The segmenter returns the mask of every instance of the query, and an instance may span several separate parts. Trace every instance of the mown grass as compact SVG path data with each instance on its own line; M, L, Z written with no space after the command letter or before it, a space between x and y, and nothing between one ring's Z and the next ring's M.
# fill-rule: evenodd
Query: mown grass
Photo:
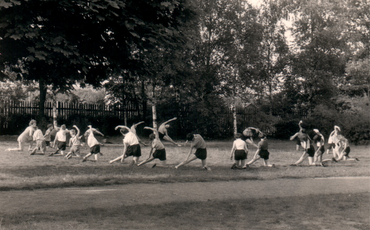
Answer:
M2 137L0 149L0 190L46 188L80 186L100 186L116 184L141 183L166 183L204 181L254 180L256 179L297 178L336 177L370 176L369 161L370 163L369 146L352 146L350 155L360 158L360 162L350 161L330 164L326 167L317 167L307 166L307 160L302 166L296 167L289 166L299 158L303 151L295 152L295 142L275 140L269 140L270 162L276 165L275 169L262 167L262 161L257 162L247 170L230 170L233 161L229 159L232 141L217 141L207 142L208 158L208 163L212 171L201 170L201 162L197 160L176 170L174 166L185 159L189 150L190 146L178 147L165 142L167 154L167 163L169 167L165 168L160 167L150 168L153 164L159 162L152 162L140 167L130 167L131 158L127 159L123 164L119 163L109 164L108 162L121 154L122 149L120 137L110 138L107 145L100 147L104 156L99 156L98 162L88 161L83 163L78 157L68 160L61 156L48 157L47 155L38 155L30 156L26 149L22 152L12 152L6 151L7 148L16 146L16 137ZM147 146L143 146L141 160L146 159L151 149ZM252 159L256 149L251 147L248 159ZM88 152L88 148L83 146L82 151L83 155ZM324 159L332 156L324 154Z
M368 214L370 207L370 193L360 193L358 194L340 194L322 195L318 197L313 195L300 197L284 197L277 199L248 199L196 202L180 202L151 205L122 206L115 208L89 208L82 210L73 210L63 211L57 210L50 212L21 212L14 214L4 214L0 220L0 229L14 230L33 229L47 230L52 229L156 229L260 229L292 230L301 229L307 230L314 229L334 229L338 230L357 229L370 229L370 223Z

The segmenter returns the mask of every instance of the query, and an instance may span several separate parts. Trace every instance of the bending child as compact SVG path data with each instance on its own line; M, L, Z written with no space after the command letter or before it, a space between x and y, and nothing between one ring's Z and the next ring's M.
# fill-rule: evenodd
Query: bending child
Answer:
M30 154L30 155L34 155L35 154L37 150L41 150L41 153L44 154L45 154L46 146L46 144L44 136L41 130L37 127L36 126L36 130L33 135L33 139L36 143L36 145L35 147Z
M130 156L134 157L133 158L131 165L138 164L139 159L141 155L141 150L138 138L137 138L136 134L131 131L128 127L123 125L118 125L120 126L115 127L115 130L120 129L124 129L121 132L124 137L123 141L124 147L122 153L122 155L114 159L109 162L111 164L117 161L121 161L122 164L124 160L124 159Z
M94 133L96 133L102 136L104 136L104 134L103 134L96 129L89 125L88 127L89 129L85 132L85 136L87 136L88 134L87 140L87 144L90 148L90 152L84 157L83 156L82 162L85 162L87 158L93 155L94 155L94 160L96 161L98 160L98 156L97 154L103 155L100 151L100 145L103 145L95 138Z
M64 152L66 149L67 142L66 144L67 138L67 134L69 134L69 131L64 124L59 128L61 129L57 132L55 137L53 146L56 146L57 148L57 149L53 154L53 152L48 155L51 156L58 153L60 150L60 155L64 155Z
M153 131L153 133L149 135L149 139L152 140L150 153L148 158L142 162L137 165L140 166L147 163L152 161L156 159L159 159L161 163L161 166L165 167L166 165L166 151L164 146L162 142L160 141L158 132L156 129L149 127L144 127L144 129L149 129ZM155 164L151 167L153 168L157 165Z
M201 159L203 169L205 169L209 171L211 170L206 164L207 153L206 144L204 140L201 135L197 134L187 134L186 138L188 142L189 141L192 142L191 145L190 150L187 157L185 161L182 162L176 166L174 167L177 169L181 166L189 163L197 159ZM195 151L192 155L193 150L195 150ZM191 157L189 156L194 155Z
M177 119L176 117L174 118L173 118L161 124L158 129L159 136L161 140L165 140L171 142L171 143L180 147L182 146L171 139L173 138L170 138L168 134L168 130L167 129L171 126L168 123Z
M247 158L248 151L248 147L245 141L242 140L242 136L244 136L240 133L237 133L235 136L235 140L232 147L230 157L230 158L232 161L234 157L235 163L232 165L231 169L235 169L239 167L243 167L245 165L245 161Z
M8 149L6 150L9 151L23 151L23 143L28 143L29 145L28 151L30 151L32 150L33 140L33 134L37 125L36 120L32 119L29 123L29 125L22 133L18 138L17 140L18 142L18 148Z
M253 164L253 163L262 158L263 160L264 166L270 167L274 167L276 165L272 164L272 165L268 163L269 155L268 147L267 136L264 134L263 134L259 143L258 144L257 150L252 160L246 164L243 168L245 168L249 167L249 165Z
M74 155L80 158L80 152L81 140L82 136L80 136L80 132L79 128L75 125L72 127L76 128L70 131L71 137L69 141L70 150L69 151L65 157L68 159L72 158L73 154ZM77 129L77 134L76 132Z

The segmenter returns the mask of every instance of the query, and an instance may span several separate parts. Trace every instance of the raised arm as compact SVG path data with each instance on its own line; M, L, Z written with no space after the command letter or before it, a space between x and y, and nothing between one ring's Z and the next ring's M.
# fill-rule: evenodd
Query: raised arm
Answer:
M94 128L92 128L92 130L93 132L98 134L102 136L103 136L105 135L101 133L101 132Z
M152 130L155 135L155 138L158 139L159 139L159 135L158 130L147 126L143 128L146 129Z
M145 122L143 121L141 121L135 124L133 124L131 128L137 129L136 128L137 126Z
M130 131L130 128L126 127L128 126L123 125L119 125L115 127L115 130L120 129L126 129Z
M72 126L77 130L77 132L76 136L80 136L80 129L75 125Z
M178 118L176 117L175 117L171 119L161 124L161 125L165 125L172 121L176 120Z

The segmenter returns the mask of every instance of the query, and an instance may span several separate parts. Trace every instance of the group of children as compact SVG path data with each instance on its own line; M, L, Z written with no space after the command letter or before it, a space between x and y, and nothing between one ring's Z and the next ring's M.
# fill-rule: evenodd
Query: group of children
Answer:
M25 130L17 139L18 143L18 148L8 149L8 151L23 151L23 145L28 143L29 147L30 155L35 155L38 150L42 152L40 153L45 155L47 146L48 147L57 149L48 155L51 156L59 154L64 156L64 151L66 150L67 144L67 134L70 134L69 144L70 148L68 153L65 156L68 160L74 156L81 157L80 154L81 139L85 137L87 145L90 147L90 151L87 155L83 157L83 161L86 161L87 158L93 155L95 156L95 160L97 160L97 154L102 154L100 151L100 146L104 145L95 138L94 133L104 136L101 132L89 125L87 130L84 135L80 135L80 130L75 124L71 130L66 129L65 125L58 127L57 122L48 125L45 134L42 133L41 129L38 128L36 120L31 120L28 127ZM36 145L33 149L32 147L34 142ZM55 136L54 140L52 142L52 136Z
M84 137L90 149L89 153L82 158L83 163L89 157L94 155L96 161L100 152L101 143L95 138L94 134L98 134L104 136L101 132L89 125L87 130L84 135L81 135L80 130L75 124L71 130L66 129L65 124L58 128L56 120L53 124L48 125L45 134L38 128L35 120L31 120L28 127L18 138L19 147L14 149L7 149L10 151L23 150L23 143L29 143L29 150L33 156L39 149L44 155L47 146L57 148L49 156L57 154L64 155L67 145L67 134L70 134L69 144L70 150L65 156L68 160L74 156L80 157L80 147L82 143L81 139ZM341 160L360 160L357 158L349 158L350 149L349 142L344 136L340 134L340 128L335 125L334 130L330 135L328 142L330 146L327 150L327 154L331 148L334 156L330 159L323 160L322 158L325 151L325 139L318 129L313 129L315 136L311 139L304 128L302 128L302 121L299 122L300 130L289 139L292 140L297 139L297 150L303 146L304 152L302 155L292 166L296 166L300 164L308 157L309 165L320 166L325 166L324 163L330 161L337 162ZM151 148L149 156L146 160L139 162L141 155L141 149L140 144L147 145L141 141L137 135L136 131L136 127L144 122L137 123L129 127L122 125L116 126L115 130L119 130L124 137L122 155L108 162L111 164L118 161L122 162L128 157L132 156L132 161L131 165L141 166L156 159L160 160L162 166L166 167L166 150L161 140L166 140L177 146L182 146L170 138L168 134L169 122L176 120L176 118L172 118L159 126L158 130L150 127L143 127L152 131L148 138L151 140ZM234 169L240 168L244 169L258 160L262 158L264 166L269 167L273 167L276 165L268 163L269 157L268 144L266 135L257 128L249 127L241 133L236 133L230 155L230 159L235 161L231 168ZM182 162L175 166L176 169L197 159L201 160L203 169L211 170L207 165L207 151L206 144L201 135L189 133L186 137L187 142L191 142L191 146L186 159ZM249 149L248 144L254 145L257 149L252 159L248 162L246 162ZM257 135L260 139L257 145L254 143L253 139ZM56 136L52 142L53 133ZM36 146L32 148L34 141ZM316 142L316 148L313 146ZM152 167L156 167L155 163Z
M300 158L293 164L290 166L296 166L300 164L307 158L310 166L325 166L325 162L337 162L341 160L350 160L359 161L359 158L352 158L349 156L350 150L349 142L340 132L340 127L334 125L334 129L329 136L328 141L329 147L327 150L328 155L330 150L332 150L333 158L323 160L323 155L325 152L325 139L318 129L313 129L315 136L311 139L307 132L305 128L302 128L302 121L300 121L299 126L300 130L289 139L292 140L297 139L297 143L296 147L298 151L301 146L304 150L304 152ZM316 142L316 148L313 146Z

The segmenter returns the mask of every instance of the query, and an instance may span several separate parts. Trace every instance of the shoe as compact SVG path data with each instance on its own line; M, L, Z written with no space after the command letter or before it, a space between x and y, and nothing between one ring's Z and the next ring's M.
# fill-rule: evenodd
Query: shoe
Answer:
M55 153L51 153L47 156L53 156L54 154Z
M150 168L155 168L156 166L156 164L155 164Z
M325 163L320 163L320 166L324 167L328 166L324 164Z
M249 168L249 165L246 165L242 167L242 169L246 169Z
M357 158L354 159L357 161L359 161L359 159Z
M82 162L85 162L86 160L85 156L82 160Z
M231 169L236 169L237 168L237 164L235 162L231 167Z
M332 161L337 162L338 162L333 156Z
M208 171L212 171L211 170L210 168L205 166L205 167L202 168L206 170Z
M30 155L34 155L36 153L36 149L34 149L30 154Z
M272 164L271 167L274 168L275 168L275 164Z
M173 167L176 169L178 169L178 166Z
M292 164L289 166L299 166L296 164Z
M103 153L99 152L100 155L103 156Z

